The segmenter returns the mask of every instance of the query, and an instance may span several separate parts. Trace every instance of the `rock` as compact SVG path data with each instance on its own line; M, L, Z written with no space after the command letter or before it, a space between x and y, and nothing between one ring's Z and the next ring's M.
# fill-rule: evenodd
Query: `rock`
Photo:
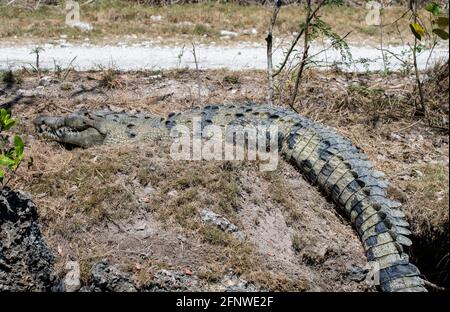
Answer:
M68 292L74 292L79 290L81 286L80 277L80 266L78 262L76 261L70 261L66 263L65 268L68 271L63 281L65 291Z
M218 227L223 231L231 233L239 230L238 227L233 224L227 219L216 213L206 209L202 209L204 210L200 211L200 216L203 222L208 223L214 225Z
M150 19L153 21L160 21L162 20L162 16L158 15L154 16L153 14L151 17L150 15Z
M74 23L69 26L76 28L77 28L83 31L89 31L93 30L93 26L91 24L82 22L77 22L79 23Z
M412 171L412 175L415 177L422 178L424 175L421 171L414 169Z
M198 283L197 279L188 274L181 272L175 272L163 269L155 273L153 279L143 287L143 290L155 292L160 291L193 291Z
M149 184L148 184L144 187L143 192L143 194L146 195L148 195L155 191L155 189Z
M391 139L401 141L402 139L403 138L399 135L394 133L391 133L390 136Z
M257 29L255 28L251 28L253 29L245 30L244 29L243 34L248 35L257 35L258 33Z
M223 231L230 233L237 239L241 241L244 241L246 237L244 233L240 231L238 227L233 224L227 219L218 214L215 213L206 209L203 209L200 213L201 219L206 223L216 226L222 230Z
M43 86L38 86L33 90L29 90L21 89L17 90L18 95L20 95L24 97L32 97L41 96L45 95L45 90L44 92Z
M54 270L54 257L51 251L43 240L39 227L37 211L36 207L27 194L19 191L12 191L8 187L4 187L0 193L0 291L61 291L63 287Z
M229 38L233 37L237 37L238 35L238 33L236 32L224 30L221 30L220 32L220 36L223 37L229 37Z
M173 197L177 196L178 192L176 190L172 190L168 192L167 195Z
M125 273L120 271L116 266L109 264L107 260L102 260L101 262L97 263L92 267L91 272L91 284L88 291L92 291L96 292L100 291L125 292L136 292L137 290L136 286L132 281L129 275Z
M361 282L361 281L365 280L366 276L367 276L368 270L360 267L356 265L352 264L348 270L349 271L345 272L345 276L349 279L353 281Z
M438 201L438 202L443 200L445 196L445 191L438 191L440 192L436 192L436 201Z
M230 270L226 275L222 278L221 283L225 288L224 292L255 292L264 291L264 290L245 280L236 275L233 271Z
M218 227L222 230L230 233L237 232L239 229L227 219L218 214L206 209L203 209L200 213L201 219L206 223L208 223L214 225Z
M39 85L42 86L46 86L50 85L53 81L54 82L53 78L49 76L43 76L43 77L39 79Z

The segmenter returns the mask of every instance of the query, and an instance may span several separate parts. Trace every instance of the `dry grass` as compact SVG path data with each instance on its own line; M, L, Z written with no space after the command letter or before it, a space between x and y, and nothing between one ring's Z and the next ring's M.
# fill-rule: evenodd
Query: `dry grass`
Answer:
M123 81L120 78L118 74L119 73L117 69L111 68L107 68L105 69L101 68L100 71L101 75L99 83L99 86L109 89L114 89L123 88L125 85Z
M292 190L288 185L287 181L282 177L281 177L275 172L264 172L263 177L270 183L269 185L268 196L276 202L283 206L289 217L287 221L289 225L293 225L303 219L300 211L296 210L296 204Z
M204 3L163 6L148 6L116 0L98 1L88 6L80 8L82 21L91 23L95 29L88 34L76 29L64 27L64 15L62 6L49 6L41 5L37 11L14 7L4 7L0 12L0 18L4 21L3 26L0 30L0 36L14 41L24 39L38 41L52 39L58 39L62 34L73 40L82 40L87 37L96 42L109 42L122 41L126 38L130 41L161 37L160 41L168 42L189 40L193 38L205 42L219 39L219 32L223 29L240 32L254 28L259 32L256 36L248 35L242 35L232 40L263 41L272 9L268 6L251 5L245 6L229 3L208 2ZM352 31L348 38L349 42L368 44L378 44L379 38L379 32L376 26L367 26L365 22L366 9L362 7L346 7L326 6L321 9L321 18L330 25L335 32L342 35ZM387 25L384 30L384 44L401 43L401 36L407 41L412 38L406 19L401 20L399 24L400 36L396 27L388 25L401 16L405 9L393 6L384 10L384 21ZM302 6L292 5L282 9L279 15L275 30L277 36L290 38L292 33L298 30L298 25L305 16L305 10ZM151 16L162 15L162 21L152 21Z
M419 172L420 176L406 181L404 188L406 192L414 196L414 201L409 204L407 211L410 219L415 221L412 222L415 235L420 236L426 236L429 240L437 239L433 235L439 236L448 235L449 207L449 192L448 194L449 181L448 168L438 164L425 164L417 167L416 172Z
M448 59L437 63L426 72L426 77L423 84L424 88L424 95L426 100L426 104L428 112L428 117L431 125L444 128L448 128L449 100L449 66Z

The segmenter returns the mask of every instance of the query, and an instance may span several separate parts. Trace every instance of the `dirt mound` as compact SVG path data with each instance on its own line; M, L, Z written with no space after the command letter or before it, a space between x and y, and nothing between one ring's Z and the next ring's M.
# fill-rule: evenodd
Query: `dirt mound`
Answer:
M67 90L65 84L41 82L38 76L24 76L21 84L9 89L0 98L5 103L16 97L18 88L35 93L33 97L25 96L11 104L13 115L20 117L19 131L26 136L27 155L33 157L33 164L20 168L10 184L31 193L38 207L45 240L55 252L55 266L62 272L67 260L79 261L83 286L88 283L92 266L106 257L122 271L130 274L137 284L148 285L161 270L174 272L190 281L198 279L198 288L220 290L229 283L223 278L231 267L236 275L263 288L275 290L368 290L360 281L364 278L365 257L360 243L353 230L335 211L335 207L326 200L291 167L281 162L277 175L264 175L250 164L225 165L200 162L177 164L164 157L161 146L121 146L69 151L54 143L49 143L35 137L30 121L39 114L60 115L79 109L97 109L109 106L113 109L144 112L150 115L161 115L208 103L228 103L249 100L263 102L265 97L266 75L260 72L201 71L202 99L195 99L196 79L192 71L162 72L156 79L153 72L119 73L115 76L125 87L111 89L98 87L102 73L71 72L66 82L72 87ZM448 135L429 126L425 121L413 119L411 76L349 75L331 72L311 72L303 90L301 114L334 127L360 147L388 178L392 187L391 196L402 202L413 232L412 259L427 279L440 285L445 285L438 277L448 273L448 241L443 233L448 233ZM231 235L202 222L201 213L204 208L222 215L246 235L248 244L243 244ZM156 288L165 289L167 284L160 282Z
M91 285L94 276L94 289L115 289L123 284L114 282L129 279L132 286L139 290L171 290L175 289L202 290L252 289L322 291L366 291L371 289L365 282L351 279L352 266L363 268L366 261L360 242L349 224L342 220L333 207L317 190L306 182L297 171L286 163L280 163L280 170L273 174L259 172L256 164L244 162L179 162L170 159L167 147L161 141L157 144L104 146L84 150L78 149L68 151L53 143L40 142L32 147L34 161L40 172L31 172L30 192L37 198L41 215L45 223L46 238L53 249L58 251L56 258L58 268L62 269L68 259L80 262L82 285ZM202 220L202 209L208 209L232 222L245 239ZM105 259L128 277L96 263Z
M58 285L57 280L53 272L53 267L54 257L43 240L38 226L36 206L25 193L13 191L5 187L1 192L0 199L0 291L58 291Z

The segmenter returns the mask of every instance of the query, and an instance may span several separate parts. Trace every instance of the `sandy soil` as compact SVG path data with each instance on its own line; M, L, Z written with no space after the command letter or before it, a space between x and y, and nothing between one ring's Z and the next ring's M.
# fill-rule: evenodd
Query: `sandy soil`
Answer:
M54 70L56 65L66 68L72 66L77 70L97 70L101 68L115 68L119 70L155 70L185 68L195 69L197 65L201 69L215 69L226 68L234 70L265 69L267 65L265 44L260 43L216 44L201 44L195 47L197 64L194 59L192 46L188 44L182 45L160 45L148 42L128 44L99 46L88 44L73 44L61 40L57 43L51 43L39 45L45 49L40 53L40 68ZM339 50L316 44L310 48L309 54L316 66L325 67L336 65L343 70L357 72L385 70L381 50L375 47L353 45L348 48L354 61L347 64L343 61ZM36 45L17 45L2 43L0 47L0 70L15 69L35 65L37 55L30 53ZM412 58L405 57L410 50L408 46L388 46L384 48L398 57L394 57L386 51L386 56L388 60L387 66L388 70L400 70L406 66L399 60L403 59L409 62ZM448 55L448 45L442 44L435 48L430 58L430 50L425 50L418 54L418 68L423 69ZM277 48L274 52L274 64L280 64L287 49L289 41L275 43Z

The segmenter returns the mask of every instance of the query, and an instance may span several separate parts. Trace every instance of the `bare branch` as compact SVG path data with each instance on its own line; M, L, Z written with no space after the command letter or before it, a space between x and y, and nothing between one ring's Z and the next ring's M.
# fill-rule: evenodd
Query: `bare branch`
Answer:
M192 46L192 51L196 68L197 87L198 102L200 102L201 97L200 86L200 80L199 69L198 62L197 58L195 45L194 42L191 42Z
M295 84L293 92L290 100L290 104L291 108L294 108L295 99L296 99L298 92L298 90L304 69L307 62L309 46L309 27L311 19L312 14L311 11L311 0L307 0L307 13L306 22L304 28L304 43L302 59L298 70L296 76Z
M423 113L426 118L427 115L427 111L425 103L423 91L422 86L422 81L421 81L418 67L417 58L417 49L418 43L417 38L418 37L414 36L414 46L411 48L413 53L413 63L415 72L415 76L418 89L419 96L420 102L419 112ZM417 0L410 0L410 4L412 9L414 21L416 24L418 20L417 11ZM416 104L416 108L417 110L417 106Z
M280 67L273 75L273 77L279 75L284 68L290 56L293 51L299 40L303 34L307 25L309 25L312 19L325 2L327 0L322 0L314 10L311 14L307 15L305 25L299 32L296 36L291 44L291 45Z
M268 81L269 87L268 91L267 100L268 104L273 105L273 92L274 88L273 79L273 48L272 50L273 42L273 30L276 20L278 14L281 8L282 1L277 1L272 15L266 39L267 45L267 57L268 77Z

